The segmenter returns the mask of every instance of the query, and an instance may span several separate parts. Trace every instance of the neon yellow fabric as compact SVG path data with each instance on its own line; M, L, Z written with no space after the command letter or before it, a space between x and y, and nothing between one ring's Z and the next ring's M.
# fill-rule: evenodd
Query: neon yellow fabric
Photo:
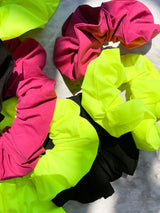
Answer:
M9 39L17 37L28 31L36 28L43 27L47 23L49 19L55 11L59 3L59 0L24 0L1 0L0 3L0 38L3 40L9 40Z
M142 62L142 67L138 71L135 66L136 59L141 56L136 55L135 54L133 58L128 55L121 57L119 49L110 49L106 50L103 50L99 57L92 61L87 68L86 74L82 86L82 105L95 121L108 131L112 136L118 137L127 132L132 131L135 141L137 148L145 150L157 150L160 144L160 132L156 121L156 117L150 109L145 103L144 99L139 96L134 96L134 98L129 98L129 89L133 87L133 78L138 76L140 73L144 72L144 66L147 66L145 72L149 72L150 66L149 68L144 60L145 65ZM120 94L122 88L127 90L127 101L125 102ZM139 84L137 92L142 94L145 88L141 88ZM154 90L158 89L155 86L153 89ZM136 81L135 88L137 88L137 83ZM146 79L142 77L142 81ZM125 65L122 63L125 62Z
M87 120L79 116L80 112L80 109L78 105L69 99L59 99L56 103L53 119L50 126L49 135L55 145L55 147L51 150L46 150L46 154L40 157L38 163L33 172L26 176L21 178L17 178L3 181L0 182L0 212L10 213L11 212L21 212L25 213L32 212L43 212L48 213L55 212L59 213L63 212L63 209L55 207L50 200L52 199L61 191L75 185L90 169L93 162L96 156L98 147L99 140L96 131ZM3 109L4 103L2 105L2 115L4 110L7 111L7 108ZM10 97L10 101L15 103L15 99ZM12 114L13 120L15 116Z
M128 85L127 98L128 99L133 99L138 98L136 99L141 99L157 118L160 118L160 74L156 69L150 60L145 57L141 55L133 54L129 54L127 55L121 56L121 59L127 75L129 87Z
M149 117L145 117L145 120L142 121L132 133L133 137L135 141L141 141L141 144L137 145L138 148L148 150L156 150L159 148L160 140L160 132L156 119L160 118L160 92L159 94L160 88L160 74L156 69L150 60L145 57L141 55L133 54L129 54L121 57L122 62L126 72L128 80L127 95L127 100L132 99L141 99L150 111L154 114L153 118ZM149 143L147 144L148 148L146 147L146 143Z
M3 106L2 113L5 117L0 123L0 133L2 134L4 128L7 126L11 127L11 126L13 122L13 120L16 116L16 111L17 99L16 97L12 97L12 99L8 99L4 101L3 102Z

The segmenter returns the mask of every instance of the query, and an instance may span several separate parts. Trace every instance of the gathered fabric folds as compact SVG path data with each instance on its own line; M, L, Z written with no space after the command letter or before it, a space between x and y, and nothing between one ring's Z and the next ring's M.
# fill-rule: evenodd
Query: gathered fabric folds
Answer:
M91 117L110 134L113 136L118 137L128 132L132 131L137 148L145 150L158 150L160 143L160 131L158 127L157 120L158 116L157 111L159 104L159 97L158 88L159 88L158 84L160 75L151 62L143 56L134 54L121 56L118 48L114 49L103 50L99 57L94 60L88 65L85 77L82 86L82 105ZM126 102L120 94L122 90L126 90L127 100ZM142 84L146 85L150 84L149 88L152 88L152 95ZM138 84L141 79L140 85Z
M6 40L14 38L19 36L26 32L36 28L43 27L48 21L55 11L59 3L59 0L25 0L26 1L20 0L1 0L0 3L0 12L1 16L0 25L0 37L2 40Z
M46 150L45 154L41 156L36 166L32 172L24 177L0 181L0 191L6 190L1 194L0 199L0 212L4 212L9 213L14 211L17 212L46 212L48 213L57 211L58 213L63 212L63 209L55 206L51 200L60 192L66 189L76 185L79 180L89 171L96 157L98 149L99 141L97 133L93 126L84 118L80 116L80 108L74 101L67 99L57 99L56 106L49 130L49 137L54 144L54 148ZM15 96L3 102L2 109L2 113L6 116L2 122L7 123L8 117L12 117L13 121L15 109L18 100ZM7 101L8 104L4 103Z
M16 49L12 48L13 56L15 64L13 71L5 85L3 92L3 96L4 100L10 97L15 96L19 99L16 108L16 114L11 127L7 126L3 130L2 134L0 137L0 180L26 175L31 172L38 162L39 155L45 152L45 150L42 145L48 133L49 127L53 114L56 101L56 95L54 89L55 81L48 78L46 74L42 72L42 68L44 67L46 59L46 53L40 44L33 39L26 39L24 42L20 43L16 39ZM13 48L14 40L10 43ZM17 46L18 42L21 45ZM9 46L9 41L7 45Z
M133 175L138 163L139 151L136 147L131 133L128 133L118 138L112 136L107 132L90 117L81 104L81 100L82 94L80 93L77 95L69 98L74 101L79 105L81 110L80 115L89 121L95 129L98 135L99 139L99 149L95 161L94 161L90 171L75 185L77 186L72 187L61 192L52 200L57 206L61 206L69 200L76 200L83 203L87 203L92 202L102 197L106 198L110 196L115 192L110 182L114 181L122 176L123 172L130 175Z
M116 42L120 41L122 45L126 48L133 48L144 44L149 41L157 35L160 31L160 25L154 24L154 20L152 14L148 8L142 3L134 0L130 1L131 0L119 0L117 1L111 1L105 2L99 7L92 7L88 5L82 5L77 8L67 19L63 25L62 30L62 37L58 37L55 42L53 59L56 66L62 74L72 80L76 80L83 79L88 65L92 60L96 58L101 51L101 48L104 43L111 41Z
M133 137L137 144L137 148L150 151L158 150L160 143L160 131L158 126L157 121L160 117L160 92L159 94L160 86L160 74L149 59L141 55L131 54L127 55L121 56L121 60L125 70L127 74L128 81L128 85L126 85L126 100L137 99L142 100L145 105L152 115L153 116L149 116L145 115L143 120L139 124L132 132Z
M3 89L5 84L12 72L14 67L14 62L13 58L11 54L2 41L0 39L0 113L1 111L3 97L2 96ZM1 113L0 116L0 122L3 118L3 117Z

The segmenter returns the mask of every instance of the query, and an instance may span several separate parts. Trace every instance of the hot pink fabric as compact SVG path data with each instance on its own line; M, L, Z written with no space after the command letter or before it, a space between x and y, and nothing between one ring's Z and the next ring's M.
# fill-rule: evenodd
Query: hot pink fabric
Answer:
M11 128L7 127L0 138L0 179L6 179L25 175L31 172L36 165L40 155L45 151L42 145L48 133L50 123L53 116L54 109L56 101L56 95L54 89L55 81L48 78L46 74L42 72L44 66L46 61L46 54L44 50L40 44L36 41L31 38L27 39L19 45L16 46L16 50L12 49L12 53L15 60L15 66L12 74L7 83L5 88L4 93L5 98L11 96L17 96L18 100L16 116L18 116L14 120ZM17 41L15 39L9 42L15 42ZM8 47L14 46L8 43Z
M56 66L62 74L72 80L83 79L86 71L87 66L91 60L95 59L101 51L101 47L104 42L114 41L113 42L121 41L122 45L127 48L133 48L142 45L147 42L148 42L160 32L160 25L154 24L153 16L150 11L145 5L140 2L133 0L115 0L102 3L101 7L93 7L86 5L82 5L77 8L74 13L71 14L65 22L62 28L62 33L63 37L58 37L55 42L54 53L53 59Z

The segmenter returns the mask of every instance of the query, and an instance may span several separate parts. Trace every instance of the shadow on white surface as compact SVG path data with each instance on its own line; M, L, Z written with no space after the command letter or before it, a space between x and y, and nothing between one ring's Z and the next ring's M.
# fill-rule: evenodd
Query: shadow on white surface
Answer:
M64 209L69 213L159 213L160 211L160 161L157 159L156 152L149 152L141 151L139 163L136 171L134 176L121 177L120 179L112 183L115 190L115 193L110 197L106 199L101 199L89 204L81 204L75 201L69 201L64 205Z

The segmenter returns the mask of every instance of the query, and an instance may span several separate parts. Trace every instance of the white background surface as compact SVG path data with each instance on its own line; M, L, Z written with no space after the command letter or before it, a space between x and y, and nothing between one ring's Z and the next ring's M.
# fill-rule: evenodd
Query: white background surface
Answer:
M64 209L69 213L160 213L160 154L157 152L150 152L140 151L140 157L137 169L133 177L132 176L122 177L116 181L112 184L115 190L115 192L110 198L97 200L98 201L88 204L81 204L75 201L70 201L64 205ZM70 91L66 85L62 77L59 72L54 65L52 58L53 58L53 53L54 43L57 36L61 36L61 28L64 22L69 15L74 12L77 7L82 4L88 4L92 6L100 6L103 1L101 0L60 0L60 3L56 11L44 28L45 29L37 29L27 33L20 38L24 39L26 37L32 37L41 43L47 53L47 62L45 67L43 71L47 73L49 77L56 80L56 86L55 88L58 98L64 98L68 97L72 95L71 90L74 94L79 88L79 83L69 82ZM143 46L129 51L129 50L122 49L122 53L134 52L140 54L144 55L151 60L154 65L160 73L160 35L159 35L148 44ZM139 0L142 2L150 9L154 17L155 23L160 24L160 0Z

